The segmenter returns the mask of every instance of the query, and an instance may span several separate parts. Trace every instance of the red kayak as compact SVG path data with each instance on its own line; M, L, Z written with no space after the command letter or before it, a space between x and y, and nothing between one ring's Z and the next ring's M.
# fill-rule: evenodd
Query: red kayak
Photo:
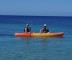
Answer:
M15 33L15 36L24 37L60 37L64 35L64 32L49 32L47 33Z

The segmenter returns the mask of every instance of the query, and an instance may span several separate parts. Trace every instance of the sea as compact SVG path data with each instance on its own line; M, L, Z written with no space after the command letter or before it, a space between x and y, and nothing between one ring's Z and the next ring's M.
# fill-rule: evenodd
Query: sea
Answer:
M22 16L16 15L18 16L14 15L0 15L0 60L72 60L72 16ZM62 37L37 37L39 38L35 37L34 38L32 37L26 37L28 38L22 37L17 37L13 35L18 32L23 32L26 24L28 23L30 25L32 32L40 32L40 29L44 26L42 25L46 24L48 29L49 29L50 32L64 32L64 36Z

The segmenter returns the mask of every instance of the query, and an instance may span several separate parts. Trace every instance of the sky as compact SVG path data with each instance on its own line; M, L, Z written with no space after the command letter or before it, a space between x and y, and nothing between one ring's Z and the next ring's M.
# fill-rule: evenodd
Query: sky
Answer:
M25 15L38 16L72 16L72 0L0 0L0 15Z

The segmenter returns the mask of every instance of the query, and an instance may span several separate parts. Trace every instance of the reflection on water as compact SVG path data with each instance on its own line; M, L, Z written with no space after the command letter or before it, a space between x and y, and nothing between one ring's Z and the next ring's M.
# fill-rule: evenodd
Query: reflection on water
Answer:
M52 60L53 60L55 56L56 57L60 55L60 54L58 50L59 49L63 46L60 44L60 40L64 38L62 37L34 37L36 38L31 37L27 37L23 38L22 36L22 38L20 37L18 38L17 36L18 40L22 40L24 42L23 45L24 43L23 47L24 45L24 50L22 51L23 53L23 57L24 55L25 59L31 60L29 59L33 60L37 60L35 59L42 60L49 60L47 59ZM59 41L56 41L57 40ZM62 49L61 48L61 50L62 50ZM62 54L62 53L61 52L61 54ZM52 58L51 59L51 57L52 57ZM57 57L57 59L58 59L58 58Z
M52 40L60 40L64 38L63 36L61 37L34 37L37 38L44 40L49 40L47 39Z
M20 38L24 39L29 40L33 38L37 38L43 40L49 40L47 39L52 40L50 39L55 40L60 40L64 38L63 36L61 37L17 37L15 38Z
M42 45L46 47L47 45L45 44L49 42L47 41L54 40L63 40L65 38L63 37L15 37L15 40L22 40L24 43L25 48L26 47L30 45L30 44L34 42L34 43L39 42L39 40L42 44ZM37 44L38 44L39 43L37 43Z

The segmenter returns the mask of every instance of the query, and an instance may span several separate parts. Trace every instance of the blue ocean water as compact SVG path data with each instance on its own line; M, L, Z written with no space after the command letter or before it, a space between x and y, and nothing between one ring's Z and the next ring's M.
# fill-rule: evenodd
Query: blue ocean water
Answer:
M0 18L0 60L71 60L72 58L72 17L66 16L11 16L1 15ZM50 32L64 32L64 36L62 37L58 37L56 38L57 37L50 38L52 37L48 38L50 37L46 38L29 38L31 37L27 38L15 37L14 34L16 32L23 32L23 30L25 26L26 23L29 23L32 28L32 31L35 32L39 32L43 25L44 24L46 23L48 28L49 28Z

